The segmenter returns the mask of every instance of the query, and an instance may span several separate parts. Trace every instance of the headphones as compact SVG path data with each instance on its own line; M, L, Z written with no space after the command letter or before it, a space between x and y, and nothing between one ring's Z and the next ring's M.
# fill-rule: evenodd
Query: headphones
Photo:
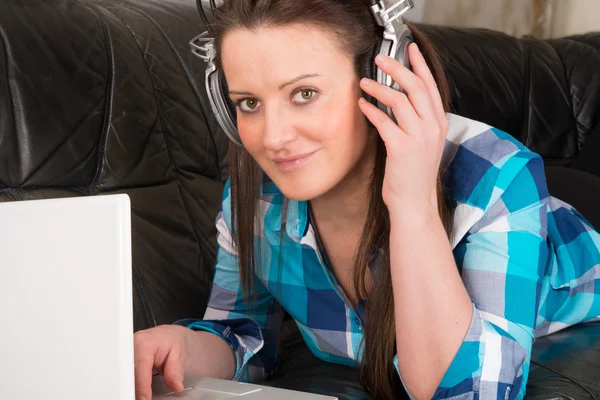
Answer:
M384 27L383 38L377 43L362 57L361 68L363 76L399 91L404 92L404 90L386 74L377 67L374 60L379 53L395 59L405 66L410 69L411 67L408 55L408 45L413 42L413 37L411 32L401 19L402 15L414 7L414 0L371 0L371 11L378 25ZM223 72L219 70L214 62L216 51L213 38L210 33L210 24L205 8L212 12L221 5L223 0L197 0L198 10L204 22L209 30L193 38L190 42L192 53L206 62L205 81L206 90L214 116L226 135L237 145L243 147L236 124L237 118L236 106L231 101L228 95L228 87ZM387 114L391 119L395 121L392 109L370 96L365 96L369 101Z

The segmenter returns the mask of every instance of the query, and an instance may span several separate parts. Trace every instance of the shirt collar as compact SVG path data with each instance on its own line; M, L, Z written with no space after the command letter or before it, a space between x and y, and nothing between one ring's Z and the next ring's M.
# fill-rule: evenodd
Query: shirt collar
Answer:
M278 199L276 201L275 197L284 197L281 195L274 195L274 197L269 201L271 205L277 202L279 206L275 210L271 209L265 217L265 223L269 223L270 227L276 232L280 232L283 226L285 226L286 234L293 240L299 244L306 233L308 225L308 203L304 201L287 200L287 211L285 215L282 215L284 202Z
M284 221L287 235L294 241L299 243L305 234L308 223L308 201L303 201L287 200L287 210Z
M270 207L265 216L265 223L268 223L273 230L277 232L281 231L283 225L285 225L287 235L294 241L299 243L305 234L308 224L308 201L298 201L287 199L270 179L265 174L261 188L261 199L267 202L271 205L277 205L277 207ZM284 206L287 201L287 210L285 215L283 215Z

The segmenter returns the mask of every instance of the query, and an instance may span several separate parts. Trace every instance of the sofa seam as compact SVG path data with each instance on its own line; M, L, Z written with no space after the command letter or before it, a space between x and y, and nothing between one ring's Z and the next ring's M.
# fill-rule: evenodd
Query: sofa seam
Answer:
M523 62L522 66L524 75L523 102L523 114L521 124L521 134L525 134L524 146L529 147L532 141L529 129L524 129L530 126L531 118L530 108L531 106L531 82L529 78L531 77L531 59L525 43L525 39L518 40Z
M107 51L109 70L109 76L106 91L107 102L105 119L103 124L101 136L99 143L100 149L99 149L97 166L95 175L88 186L88 190L90 194L94 193L103 171L103 159L106 153L107 142L110 128L110 122L112 118L114 95L114 51L111 34L105 19L100 16L98 12L89 5L84 3L80 0L76 0L79 4L88 9L94 14L101 24L103 29L104 35L107 42Z
M154 313L146 295L146 291L144 287L143 280L141 277L138 269L135 262L132 259L132 281L135 288L136 286L142 304L142 308L146 317L149 327L157 327L157 322Z
M213 132L208 123L209 119L202 105L201 97L194 82L195 80L191 77L187 68L186 68L179 55L175 50L175 47L172 41L156 21L144 11L125 4L111 2L107 2L113 6L126 8L141 15L151 22L154 27L158 30L163 38L168 44L171 52L181 70L184 74L190 87L194 93L204 120L206 128L208 130L214 153L216 158L214 167L220 181L221 172L219 168L221 164L220 156ZM125 24L132 34L135 37L128 24L121 18L105 7L106 10L110 12L118 18Z
M564 59L557 49L553 44L562 39L552 39L546 42L550 46L557 57L560 61L562 68L564 78L568 89L569 95L565 97L567 97L569 103L569 107L571 111L571 116L574 120L575 132L577 140L576 147L577 145L577 154L574 155L573 160L580 154L582 149L580 145L580 136L578 126L578 121L576 117L573 102L573 92L570 84L571 80L569 74L568 76L566 65ZM563 39L568 41L573 43L573 40L567 39Z
M2 26L0 24L0 40L4 48L4 54L7 65L6 74L7 84L7 88L10 101L11 113L13 119L13 123L17 132L17 142L20 135L18 133L18 127L16 123L17 119L15 113L15 108L14 97L10 82L10 67L9 48L8 43L7 36Z
M192 223L192 220L188 205L183 195L179 172L177 167L173 161L173 158L171 152L171 147L169 146L168 139L161 112L161 108L158 99L155 82L152 75L144 53L136 36L133 32L128 24L116 15L112 11L105 8L106 11L109 12L121 21L130 33L139 50L142 55L150 81L152 84L152 88L154 100L157 110L158 123L160 124L163 138L166 147L170 165L174 175L174 178L177 183L179 194L187 215L191 230L197 245L200 249L201 243Z

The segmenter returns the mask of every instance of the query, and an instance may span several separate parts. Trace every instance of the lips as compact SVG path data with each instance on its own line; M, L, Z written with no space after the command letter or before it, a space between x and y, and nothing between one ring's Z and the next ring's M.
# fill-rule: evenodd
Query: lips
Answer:
M300 168L304 166L311 160L313 156L317 151L313 151L313 152L296 155L290 157L280 158L273 159L274 162L281 171L286 172L292 171Z

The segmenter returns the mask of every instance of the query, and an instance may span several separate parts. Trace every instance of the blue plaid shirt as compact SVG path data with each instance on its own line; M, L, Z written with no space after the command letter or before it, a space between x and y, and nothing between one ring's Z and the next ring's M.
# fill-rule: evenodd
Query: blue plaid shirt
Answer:
M445 185L449 190L455 217L450 239L458 269L473 303L473 317L463 342L433 397L444 400L458 395L462 399L520 399L524 396L529 369L532 344L535 339L580 322L600 320L600 236L582 216L569 205L548 195L541 157L527 149L508 134L479 122L448 114L450 126L441 163L446 168ZM286 215L282 215L283 195L273 183L262 184L260 203L260 233L255 238L261 257L256 273L255 288L256 302L252 306L242 300L236 249L231 237L230 192L227 184L223 197L222 210L217 219L219 248L210 300L203 320L188 320L179 322L193 329L209 331L223 338L235 351L237 363L234 379L247 381L264 379L275 371L278 365L278 337L284 309L294 318L310 350L322 360L353 366L361 360L360 343L363 338L362 313L350 305L319 250L315 230L309 220L307 202L290 201Z

